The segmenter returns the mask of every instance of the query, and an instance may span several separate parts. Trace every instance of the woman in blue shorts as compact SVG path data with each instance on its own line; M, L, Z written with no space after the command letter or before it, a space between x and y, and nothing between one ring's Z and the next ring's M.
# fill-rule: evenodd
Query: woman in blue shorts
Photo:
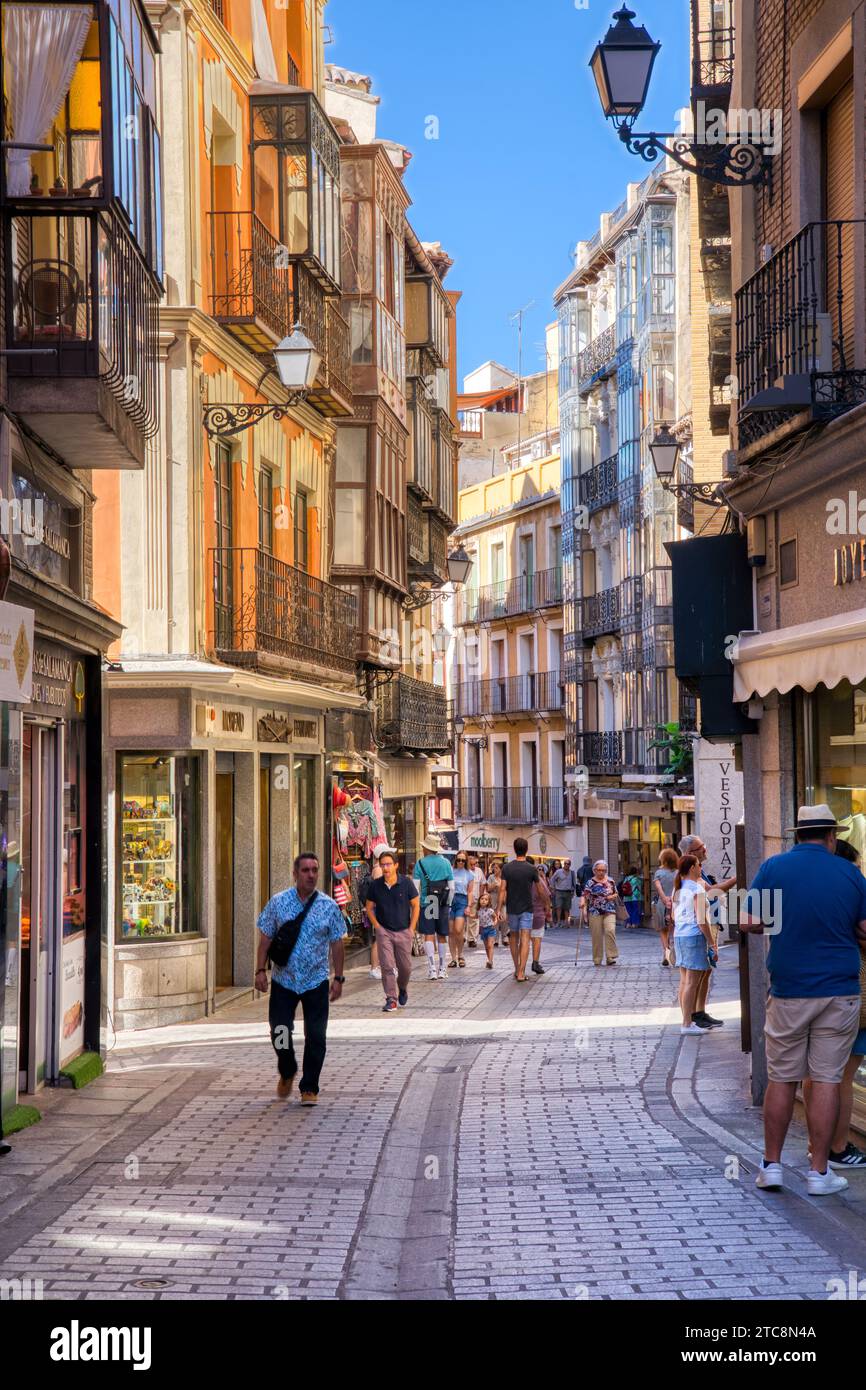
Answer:
M465 968L466 963L463 954L464 926L470 888L474 881L472 873L468 870L466 853L461 852L455 857L454 870L454 893L450 908L450 927L449 944L452 957L448 965L448 969Z
M703 1016L694 1012L702 976L715 965L717 959L712 929L707 912L707 898L718 894L721 890L707 887L701 876L700 862L694 855L685 855L680 859L674 884L673 907L676 963L680 968L679 1002L682 1012L681 1034L704 1034L711 1026L702 1022Z

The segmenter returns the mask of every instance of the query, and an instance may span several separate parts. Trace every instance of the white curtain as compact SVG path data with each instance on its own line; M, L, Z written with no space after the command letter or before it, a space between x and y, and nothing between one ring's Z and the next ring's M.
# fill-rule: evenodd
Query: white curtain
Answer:
M11 3L4 6L4 63L15 142L43 143L67 94L85 43L92 17L91 6L24 4ZM9 150L8 155L7 190L10 196L21 196L29 192L30 154L22 150Z
M278 73L264 7L262 0L251 0L252 35L254 62L259 78L266 81L279 82Z

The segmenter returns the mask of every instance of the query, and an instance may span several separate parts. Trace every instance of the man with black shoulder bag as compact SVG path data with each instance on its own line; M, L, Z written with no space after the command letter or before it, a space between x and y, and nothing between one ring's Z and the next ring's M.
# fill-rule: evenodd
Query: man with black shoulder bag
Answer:
M255 988L264 994L268 988L267 961L272 965L269 1017L272 1043L277 1055L279 1075L277 1095L286 1100L291 1094L297 1069L292 1039L296 1011L299 1001L303 1010L305 1042L300 1090L301 1105L310 1106L317 1104L320 1076L325 1057L329 1004L341 998L343 982L345 920L335 900L317 889L319 860L312 852L299 854L293 865L294 887L271 898L258 918L259 939ZM335 971L333 984L329 986L329 948Z

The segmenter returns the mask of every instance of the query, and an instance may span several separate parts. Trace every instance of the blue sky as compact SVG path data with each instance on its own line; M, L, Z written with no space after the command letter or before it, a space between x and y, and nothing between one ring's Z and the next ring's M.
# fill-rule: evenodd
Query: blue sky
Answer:
M569 272L572 247L597 229L599 214L618 205L628 182L643 179L649 167L625 151L603 119L588 64L594 45L606 31L618 1L532 0L329 0L326 13L335 41L326 47L326 60L370 75L380 99L378 134L404 142L415 154L407 174L412 223L422 240L439 240L455 261L447 286L464 290L460 308L459 375L492 357L516 369L517 338L508 316L534 299L525 321L524 372L542 369L543 326L553 318L551 292ZM636 0L631 6L661 48L641 129L673 130L675 110L688 101L688 4L683 0ZM425 139L427 117L439 118L439 139Z

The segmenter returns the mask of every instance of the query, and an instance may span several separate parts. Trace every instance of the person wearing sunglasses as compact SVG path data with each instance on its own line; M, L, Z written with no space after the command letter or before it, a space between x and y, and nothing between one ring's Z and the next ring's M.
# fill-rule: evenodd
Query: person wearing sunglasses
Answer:
M466 852L459 852L455 858L454 871L454 893L450 907L450 930L449 941L451 956L448 969L465 968L465 961L463 954L465 918L469 899L469 895L474 883L472 871L468 867Z

